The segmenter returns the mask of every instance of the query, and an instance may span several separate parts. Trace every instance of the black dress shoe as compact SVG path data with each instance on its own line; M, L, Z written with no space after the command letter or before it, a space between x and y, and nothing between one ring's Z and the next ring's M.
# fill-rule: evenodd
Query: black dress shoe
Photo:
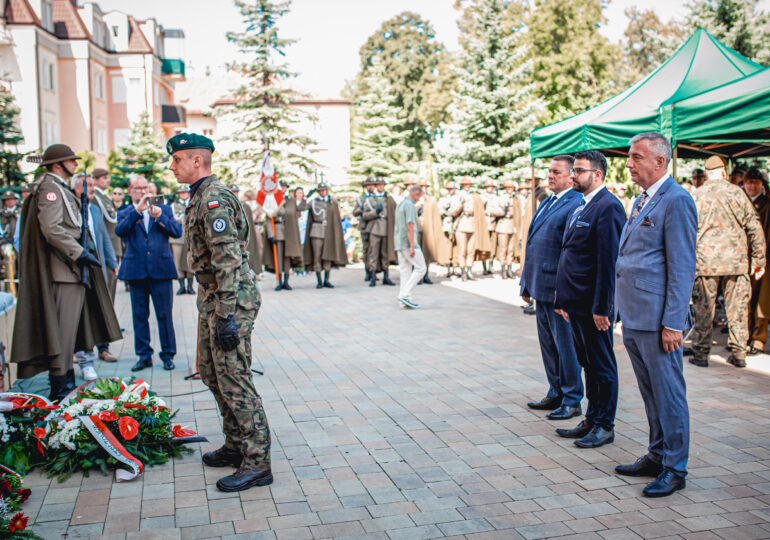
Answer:
M757 348L752 346L749 350L747 354L753 356L763 353L763 350L761 350Z
M194 295L196 294L196 292L192 284L191 280L188 280L188 284L186 290L187 294Z
M282 281L281 283L280 280L274 289L275 291L279 291L283 289L283 286Z
M229 466L234 467L239 467L242 461L242 456L240 452L222 447L216 450L204 453L202 456L202 460L204 464L212 467L225 467Z
M662 465L652 460L648 454L637 460L633 465L620 465L615 468L615 472L622 475L636 477L648 476L653 477L657 477L662 471Z
M524 314L531 315L535 315L536 309L533 303L523 308L523 310Z
M184 286L180 286L178 290L177 290L175 294L178 295L182 295L186 294L186 290Z
M173 359L162 359L163 367L163 369L169 371L175 369L175 366L172 360Z
M560 407L547 414L546 417L551 420L564 420L579 416L582 414L582 410L580 406L572 407L562 404Z
M582 420L575 428L569 429L557 429L555 430L558 435L565 438L579 439L583 437L589 433L594 426L586 420Z
M425 284L432 285L433 283L433 282L429 277L427 272L422 281Z
M738 358L734 357L736 356L732 354L728 356L727 362L734 366L738 368L744 368L746 367L746 363L745 359Z
M646 486L643 491L643 494L648 497L664 497L670 495L676 491L685 488L686 484L685 478L678 475L669 469L665 469L657 476L656 480Z
M708 360L706 359L698 359L693 357L688 360L689 362L690 363L696 366L701 367L708 367Z
M152 358L139 359L131 369L132 372L136 372L148 367L152 367Z
M575 445L581 448L596 448L614 442L614 430L608 430L599 426L593 426L590 432L582 438L574 442Z
M265 470L238 469L236 472L217 481L216 486L220 491L227 492L235 492L245 490L257 486L265 486L273 483L273 476L269 468Z
M527 405L529 408L539 410L554 410L560 407L562 399L561 397L556 397L550 398L546 397L536 402L528 402Z

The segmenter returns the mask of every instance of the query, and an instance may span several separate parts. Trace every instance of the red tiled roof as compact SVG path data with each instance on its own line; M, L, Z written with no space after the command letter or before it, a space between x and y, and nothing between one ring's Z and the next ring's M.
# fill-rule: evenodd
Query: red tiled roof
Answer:
M55 35L62 39L91 39L90 33L78 13L76 8L70 0L53 0L52 7L52 13L54 24Z
M130 34L127 52L132 53L152 53L153 50L136 20L132 17L128 16L130 27Z
M29 4L27 0L8 0L6 4L4 16L6 20L9 24L35 24L42 27L41 21Z

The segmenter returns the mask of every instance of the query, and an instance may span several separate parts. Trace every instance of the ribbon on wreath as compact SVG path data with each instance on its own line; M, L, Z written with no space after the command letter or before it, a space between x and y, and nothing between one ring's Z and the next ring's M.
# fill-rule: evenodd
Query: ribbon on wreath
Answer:
M128 452L97 415L78 417L91 434L96 442L110 455L117 460L129 467L130 470L120 469L116 469L115 474L116 482L129 481L142 474L144 467L142 463Z

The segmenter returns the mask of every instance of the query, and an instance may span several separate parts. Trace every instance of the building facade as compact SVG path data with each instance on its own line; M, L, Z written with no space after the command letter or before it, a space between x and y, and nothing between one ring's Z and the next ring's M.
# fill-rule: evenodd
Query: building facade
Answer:
M20 151L36 151L56 142L68 143L75 151L88 150L95 154L97 165L104 167L109 150L127 144L131 126L146 111L157 129L159 142L186 125L186 110L174 101L175 84L185 79L184 61L166 57L165 50L171 41L185 38L181 30L163 28L154 19L140 20L119 11L103 13L96 3L80 3L75 0L0 0L0 77L10 88L20 110L20 127L25 139Z

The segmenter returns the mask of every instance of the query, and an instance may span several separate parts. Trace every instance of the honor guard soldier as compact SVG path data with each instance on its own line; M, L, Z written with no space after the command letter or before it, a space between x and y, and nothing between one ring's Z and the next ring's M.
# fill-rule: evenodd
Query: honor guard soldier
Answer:
M516 184L513 180L506 180L504 184L504 192L498 197L496 202L493 206L493 213L497 218L495 229L497 240L495 255L502 267L501 278L506 279L511 279L515 277L512 269L518 237L518 228L521 218L522 211L520 202L515 192Z
M178 278L179 288L176 292L177 295L190 294L195 294L195 290L193 286L193 274L187 262L187 253L185 249L185 239L184 234L179 238L168 237L178 274ZM175 221L181 225L184 225L186 211L189 206L190 198L190 189L188 185L181 185L176 193L177 198L171 205L173 212Z
M394 222L396 203L393 197L389 196L385 191L386 180L378 176L375 181L376 190L373 197L368 198L364 206L363 218L366 222L366 230L369 234L368 264L370 269L370 287L374 287L376 283L376 273L383 271L383 285L395 285L389 278L389 265L396 262L394 243Z
M364 281L370 281L371 277L371 270L369 266L368 252L369 244L369 232L366 231L367 222L363 218L364 205L367 199L373 196L375 187L375 179L369 176L362 184L365 191L357 197L355 203L353 211L353 216L359 218L358 228L361 236L362 246L362 257L365 267L365 277Z
M450 212L455 219L454 226L458 252L458 263L462 270L462 277L463 281L476 279L472 272L472 266L478 252L489 254L489 242L488 225L485 218L484 206L479 195L470 191L472 183L468 176L462 178L460 182L462 190L453 200Z
M20 198L16 193L9 189L7 189L2 196L3 205L2 214L0 214L0 225L2 228L3 233L6 238L13 239L20 215L20 207L19 202Z
M170 169L179 182L190 185L190 203L185 216L184 234L189 264L199 282L197 304L200 313L198 336L198 363L201 379L213 393L222 416L225 446L202 455L203 464L214 467L238 467L234 473L217 481L216 486L220 491L233 492L271 484L270 435L267 419L261 400L254 386L251 368L251 333L261 302L256 276L249 266L247 249L249 230L246 215L237 197L211 173L211 155L215 148L211 140L201 135L181 133L168 140L166 148L171 157Z
M340 209L337 200L329 194L329 185L322 181L316 188L317 196L311 200L308 206L308 218L306 230L310 241L305 242L303 252L305 263L311 263L317 278L317 288L334 288L329 279L332 266L345 266L348 262L342 229ZM321 276L322 268L324 272L323 282Z
M447 194L441 197L438 202L438 207L441 214L442 222L442 229L449 245L450 254L447 266L447 277L453 277L453 265L457 267L456 260L456 240L454 232L454 218L451 213L452 202L456 195L456 185L454 181L448 181L446 184Z
M307 209L307 203L304 199L299 204L289 191L289 183L282 179L280 184L284 199L282 203L273 216L273 223L267 223L265 229L265 245L271 248L264 251L263 260L265 268L269 271L277 272L279 276L275 290L293 290L289 283L289 274L292 268L303 267L303 251L299 233L298 214ZM278 270L275 269L272 246L275 243Z
M493 272L495 249L497 244L496 231L497 220L499 216L493 215L492 211L498 203L497 186L491 179L487 179L484 184L484 192L480 196L484 205L488 234L490 238L490 243L492 251L490 255L488 266L486 260L482 261L483 271L483 275L491 275Z

